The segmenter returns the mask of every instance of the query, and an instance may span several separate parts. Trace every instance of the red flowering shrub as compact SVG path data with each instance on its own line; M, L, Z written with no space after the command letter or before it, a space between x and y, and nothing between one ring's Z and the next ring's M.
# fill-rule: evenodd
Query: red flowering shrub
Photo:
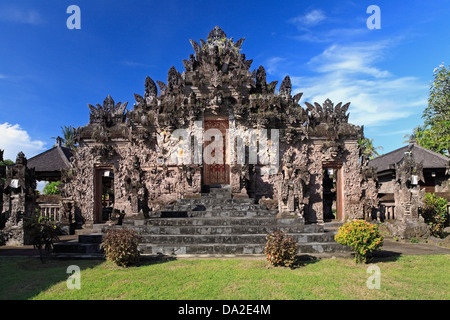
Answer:
M367 263L370 259L373 252L380 249L383 245L383 240L384 238L379 231L377 225L371 224L363 220L357 220L343 224L335 237L336 242L345 245L350 246L355 254L355 259L356 263Z
M295 262L295 258L297 253L297 243L289 236L280 231L275 232L267 235L266 238L267 242L264 251L267 261L274 266L282 266L293 267Z

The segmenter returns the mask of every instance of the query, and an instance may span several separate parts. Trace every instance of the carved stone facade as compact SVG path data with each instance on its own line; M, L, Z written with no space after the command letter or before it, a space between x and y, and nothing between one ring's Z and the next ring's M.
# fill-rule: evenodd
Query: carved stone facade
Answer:
M34 169L27 169L27 159L21 151L17 157L15 164L11 166L0 166L0 188L2 199L0 207L0 212L1 216L0 223L0 240L8 245L22 245L27 243L23 227L24 218L32 216L35 212L36 204L36 197L35 193L36 185L36 181L34 175ZM0 155L0 161L3 161L1 153Z
M70 197L78 220L85 222L100 222L108 218L103 214L107 206L130 217L141 213L147 216L180 198L199 197L211 184L229 184L234 197L250 197L263 201L277 203L280 214L299 215L312 223L324 221L324 196L323 183L326 170L333 171L338 219L366 217L372 206L376 206L376 178L367 167L367 161L361 162L361 151L357 142L363 135L363 127L348 123L348 109L350 104L334 103L327 99L323 104L305 102L305 108L299 104L302 93L292 94L292 84L288 75L283 79L277 93L276 88L278 81L267 82L266 73L263 65L250 72L252 60L247 60L241 49L244 39L236 41L228 37L219 27L214 27L206 40L190 41L195 53L183 61L185 70L181 73L173 67L168 71L167 83L146 78L144 95L136 94L133 110L126 110L127 103L116 103L109 95L102 104L90 105L90 123L77 129L76 136L79 143L64 190L65 196ZM204 130L215 127L214 138L204 135ZM205 153L216 160L212 163L205 163Z
M425 189L421 189L419 185L419 181L424 181L423 172L423 164L415 161L412 152L406 152L403 161L396 167L396 177L394 187L394 194L397 217L397 219L404 221L409 220L413 220L418 221L420 216L419 213L419 209L423 204L425 196Z

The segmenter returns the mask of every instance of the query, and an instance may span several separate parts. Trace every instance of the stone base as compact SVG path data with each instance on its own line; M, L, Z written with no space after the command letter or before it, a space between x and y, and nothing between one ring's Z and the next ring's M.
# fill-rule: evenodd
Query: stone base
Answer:
M420 221L408 220L404 222L403 221L385 222L384 221L383 225L386 231L394 237L401 239L406 239L408 240L413 238L420 239L427 239L430 235L430 230L428 225Z
M0 243L3 243L8 246L22 246L26 244L27 244L24 238L24 233L23 226L21 222L17 225L10 226L6 226L3 230L0 230Z

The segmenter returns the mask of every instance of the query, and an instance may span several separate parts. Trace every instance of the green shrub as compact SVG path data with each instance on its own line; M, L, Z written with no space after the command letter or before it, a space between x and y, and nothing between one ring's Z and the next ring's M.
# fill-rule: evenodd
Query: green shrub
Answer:
M264 251L267 260L271 265L276 266L280 266L293 267L295 262L295 258L297 253L297 244L291 237L280 231L275 232L267 235L266 238L267 242Z
M345 245L350 246L355 254L355 259L356 263L366 263L370 260L372 253L382 247L384 238L380 232L377 225L371 224L363 220L354 220L356 221L349 222L340 227L335 239L339 243Z
M442 238L445 237L444 228L448 226L449 222L449 216L447 210L448 200L444 198L438 197L433 193L426 193L425 196L424 206L421 210L421 214L426 222L430 227L431 235Z
M60 191L58 187L60 186L61 182L62 181L57 181L55 182L47 183L43 189L43 194L46 195L55 195L60 194Z
M127 229L123 228L123 229L108 229L106 235L103 239L101 246L102 249L104 249L106 258L120 266L125 267L139 262L140 258L140 253L138 249L139 237L136 231L131 229Z
M35 215L29 218L24 221L24 228L26 240L30 245L32 245L39 250L40 258L42 262L45 262L45 255L48 255L53 248L54 242L59 240L59 236L62 232L61 228L54 222L49 220L47 217L40 216L40 212L38 210Z

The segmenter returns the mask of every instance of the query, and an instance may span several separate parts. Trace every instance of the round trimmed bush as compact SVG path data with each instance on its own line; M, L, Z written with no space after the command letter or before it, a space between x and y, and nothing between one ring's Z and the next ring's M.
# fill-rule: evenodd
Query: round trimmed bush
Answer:
M349 246L355 254L355 259L356 263L367 263L371 258L373 252L380 249L383 245L383 237L380 232L377 225L369 223L363 220L357 220L346 223L340 227L338 232L335 237L335 241L341 244Z

